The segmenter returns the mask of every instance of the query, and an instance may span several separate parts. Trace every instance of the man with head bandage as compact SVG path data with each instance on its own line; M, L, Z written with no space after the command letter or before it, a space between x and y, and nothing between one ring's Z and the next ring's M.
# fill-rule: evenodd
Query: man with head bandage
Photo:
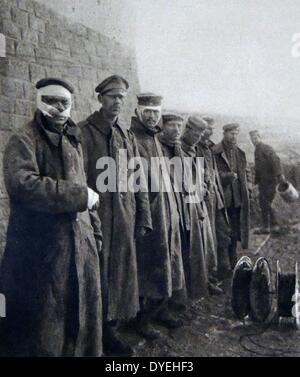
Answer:
M131 347L122 337L117 328L121 321L126 322L135 317L139 308L139 303L135 239L140 237L152 229L151 217L147 192L135 192L128 187L127 182L133 172L121 158L121 152L125 151L128 161L135 159L139 156L134 134L120 121L119 116L124 107L129 86L126 79L118 75L113 75L103 80L95 89L101 108L79 124L82 130L85 164L89 185L100 194L102 208L99 214L101 220L103 233L102 272L102 289L104 322L103 331L103 343L105 355L120 355L127 356L132 355L133 351ZM101 184L101 177L108 175L114 179L115 187L111 190L105 183ZM108 161L113 161L113 166L109 169L106 164L103 168L99 168L99 161Z
M72 102L72 93L71 88L67 85L58 85L57 81L50 81L47 79L46 81L41 80L37 86L37 107L46 117L59 120L59 124L60 123L66 122L70 115L71 108Z
M100 221L93 209L98 201L98 194L87 187L80 137L80 129L70 118L73 88L65 81L54 78L41 79L37 84L37 109L32 120L10 138L4 154L4 178L11 205L6 248L4 254L1 274L1 288L7 300L7 319L4 330L9 340L8 346L14 356L100 356L102 352L102 322L100 272L101 232Z
M160 131L158 125L161 119L162 111L161 107L162 97L154 94L155 93L143 93L138 96L138 104L136 110L136 114L140 122L146 127L150 130L152 129Z
M137 240L137 253L141 310L138 316L136 328L138 333L148 340L152 340L160 336L160 332L151 325L151 320L155 319L161 324L169 328L175 328L182 325L181 321L172 316L168 309L169 299L173 293L183 288L183 279L179 279L174 272L182 271L182 260L180 260L180 238L177 231L179 224L179 216L175 198L171 190L162 190L162 176L166 176L162 173L163 166L156 166L153 170L151 165L163 157L162 146L157 136L161 131L162 122L161 115L162 96L151 93L141 93L137 97L138 102L135 115L132 119L131 128L135 135L138 144L140 155L146 160L151 172L148 176L148 188L153 230L149 236Z

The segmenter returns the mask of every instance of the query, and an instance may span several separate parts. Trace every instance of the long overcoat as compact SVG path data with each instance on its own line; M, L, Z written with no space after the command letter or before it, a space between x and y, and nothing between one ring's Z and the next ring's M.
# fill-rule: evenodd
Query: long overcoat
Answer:
M205 202L202 196L197 202L189 202L185 197L185 204L188 208L188 211L190 215L189 246L188 254L184 256L187 283L189 295L193 298L200 298L208 295L208 269L211 257L215 248L209 217ZM196 155L196 149L187 146L186 144L182 143L183 156L195 159ZM202 189L202 195L204 194Z
M154 182L159 183L159 169L153 169L153 163L151 158L160 157L164 154L159 151L161 144L155 136L146 129L136 117L132 117L131 130L135 135L140 155L146 162L149 167L147 177L148 181L150 205L153 230L150 234L139 241L137 245L137 251L139 274L139 281L141 296L155 298L163 298L170 297L172 293L184 287L184 275L181 252L181 243L179 225L179 215L175 199L172 192L168 194L158 189L155 193L151 188Z
M205 174L205 182L210 195L204 199L206 204L215 245L217 250L217 258L214 249L210 259L212 263L210 265L211 270L215 272L217 265L221 266L225 264L227 259L227 253L224 252L230 243L230 227L224 202L225 202L223 189L216 161L212 148L216 145L210 140L206 143L199 142L197 146L197 156L204 157L204 167L208 174Z
M84 121L80 123L85 161L85 167L89 186L99 192L101 205L99 215L101 220L103 236L102 267L102 280L104 315L106 320L128 320L135 317L139 309L139 291L137 271L135 230L138 226L152 229L151 216L147 192L133 192L129 190L122 192L119 186L118 175L116 179L115 192L111 190L101 190L99 183L102 174L107 170L110 179L114 180L113 176L115 169L118 173L120 168L118 156L120 149L126 150L128 162L139 155L134 136L125 126L117 121L113 127L106 121L101 110L95 112ZM111 157L114 161L111 166L99 165L102 158ZM129 176L124 177L124 184ZM128 171L129 175L134 172Z
M264 196L274 197L275 191L279 176L282 174L281 162L279 157L271 146L261 142L256 146L255 151L255 184L258 184L260 190Z
M248 179L248 172L247 161L245 152L236 146L237 156L237 172L238 178L240 182L241 192L241 200L240 223L240 227L241 235L240 233L241 244L243 249L247 249L249 242L250 220L250 204L249 200ZM231 191L231 173L232 173L224 148L222 141L220 143L215 145L213 149L215 155L218 168L223 188L225 204L229 202L232 194Z
M10 214L7 235L7 240L1 271L1 292L5 294L7 306L7 315L3 329L7 337L8 348L13 356L100 356L102 352L102 313L99 250L96 244L87 206L88 199L86 177L84 171L83 156L78 134L78 127L69 119L65 134L56 133L45 126L45 118L38 109L33 120L10 138L4 156L4 173L5 183L10 199ZM100 236L99 227L96 233Z

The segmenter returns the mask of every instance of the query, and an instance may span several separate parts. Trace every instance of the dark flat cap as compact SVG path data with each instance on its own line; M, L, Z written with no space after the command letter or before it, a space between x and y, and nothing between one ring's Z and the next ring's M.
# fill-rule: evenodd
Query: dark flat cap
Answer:
M214 118L211 117L207 115L203 115L202 118L202 119L207 122L208 125L211 125L215 123L215 122Z
M122 93L126 93L129 87L129 84L126 79L125 80L122 76L116 75L112 75L104 80L95 88L95 92L96 92L102 95L109 92Z
M152 93L142 93L138 95L137 94L138 104L138 105L145 106L161 106L161 105L163 98L162 96Z
M253 130L249 132L250 137L251 136L256 135L260 135L260 134L259 130Z
M240 129L240 125L237 123L231 123L227 124L223 126L223 130L226 132L227 131L239 131Z
M58 85L63 87L69 91L70 93L74 93L74 89L71 84L70 84L64 80L56 78L46 78L39 80L36 84L36 88L38 89L51 85Z
M183 122L184 120L184 118L179 114L171 112L165 112L167 113L163 113L162 118L164 123L174 121Z
M207 123L198 115L192 115L190 116L189 116L187 121L187 125L191 125L189 126L194 127L204 131L207 127Z

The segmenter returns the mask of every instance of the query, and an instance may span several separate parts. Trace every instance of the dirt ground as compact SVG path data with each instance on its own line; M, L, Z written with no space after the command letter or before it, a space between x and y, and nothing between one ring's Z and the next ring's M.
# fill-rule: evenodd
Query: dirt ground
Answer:
M183 328L170 331L162 327L155 325L164 334L160 339L152 343L146 342L131 332L125 333L130 344L135 348L136 356L151 356L155 357L174 356L230 356L234 357L243 356L300 356L300 331L291 328L279 326L272 312L273 321L265 324L259 324L248 321L244 323L236 319L231 308L231 283L230 278L225 285L226 294L221 296L213 296L208 299L190 302L185 313L177 314L184 322ZM300 204L287 206L280 202L277 209L284 220L282 226L284 230L281 236L271 236L263 246L257 255L254 254L267 237L265 236L251 234L251 246L247 252L240 251L239 256L248 255L254 261L260 256L266 257L272 268L272 280L275 284L276 259L280 260L282 272L291 272L294 268L295 261L300 262L300 255L298 248L300 241ZM273 304L275 309L276 300L274 295Z
M162 337L154 342L147 342L137 335L133 330L128 328L122 330L124 336L133 347L135 351L135 356L158 357L175 357L226 356L235 357L244 356L248 357L255 356L300 356L300 332L290 328L281 328L276 321L265 324L259 324L248 321L244 323L237 319L231 309L231 280L229 279L224 285L225 294L221 296L213 296L207 299L189 302L187 310L176 315L183 320L184 326L175 330L169 330L156 324L155 325L162 333ZM300 253L297 248L300 243L300 199L298 203L288 206L281 202L276 203L278 216L281 220L283 232L281 236L272 236L264 244L256 256L255 253L265 240L267 236L255 235L251 231L251 245L248 251L239 251L239 256L248 255L254 263L259 256L266 257L271 266L273 283L275 283L276 260L280 260L281 267L283 272L291 272L294 268L295 261L300 262ZM5 356L6 352L2 349L0 356ZM272 303L276 304L275 295Z

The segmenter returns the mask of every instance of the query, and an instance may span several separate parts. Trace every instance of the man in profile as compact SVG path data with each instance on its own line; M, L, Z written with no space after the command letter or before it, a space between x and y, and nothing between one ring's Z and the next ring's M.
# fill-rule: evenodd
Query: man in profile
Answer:
M255 148L255 178L254 183L258 185L259 195L259 201L261 210L262 222L262 228L256 231L257 234L269 234L270 231L275 232L279 231L275 213L275 212L272 208L272 203L275 197L277 184L285 181L284 175L282 173L282 169L280 159L279 157L271 146L262 142L261 136L258 130L254 130L249 133L251 141Z

